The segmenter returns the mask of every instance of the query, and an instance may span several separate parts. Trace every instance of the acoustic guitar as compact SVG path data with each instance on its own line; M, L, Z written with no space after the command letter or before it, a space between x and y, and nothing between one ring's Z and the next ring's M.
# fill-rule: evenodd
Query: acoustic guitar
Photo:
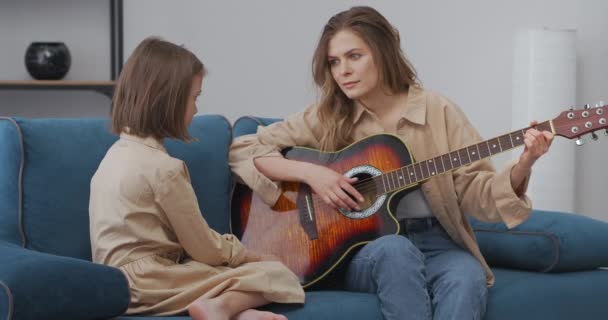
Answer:
M275 255L298 276L302 285L306 288L323 278L333 269L355 248L384 235L399 233L399 225L392 212L397 203L395 195L419 187L420 183L433 177L520 146L524 145L524 134L528 127L415 163L407 146L396 136L384 134L374 135L352 144L337 152L325 152L303 147L293 147L282 150L285 158L323 165L349 177L358 177L358 181L353 185L364 197L364 202L359 204L361 211L336 210L326 204L314 194L309 186L303 183L282 182L282 193L275 205L270 207L245 185L237 184L233 194L232 207L233 232L240 238L245 247L256 251ZM562 112L557 118L537 124L535 129L548 131L569 139L578 138L577 144L581 144L581 136L590 132L596 140L594 131L607 128L607 106L592 108L587 107L582 110L570 110Z

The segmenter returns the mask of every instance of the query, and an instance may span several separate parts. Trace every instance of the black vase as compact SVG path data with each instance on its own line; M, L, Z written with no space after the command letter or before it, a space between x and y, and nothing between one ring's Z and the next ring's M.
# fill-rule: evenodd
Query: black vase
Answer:
M70 53L66 45L62 42L32 42L28 47L25 54L25 65L30 75L34 78L40 80L58 80L63 78L68 72L71 65L71 58Z

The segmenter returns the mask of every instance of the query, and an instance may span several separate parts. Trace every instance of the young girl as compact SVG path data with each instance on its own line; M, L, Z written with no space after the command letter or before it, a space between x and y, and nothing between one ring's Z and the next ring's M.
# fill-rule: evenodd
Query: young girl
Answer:
M202 216L184 162L169 155L163 145L163 138L190 139L187 129L197 111L196 100L200 94L205 68L196 56L184 48L156 38L148 38L138 45L126 63L119 79L113 100L112 131L121 137L108 151L91 181L90 208L90 226L93 261L120 268L128 279L131 299L127 314L171 315L188 311L193 319L286 319L283 316L251 309L271 302L290 303L304 303L304 294L296 276L270 256L262 255L246 250L234 236L229 234L221 235L210 228Z
M406 143L417 160L425 160L478 142L482 139L458 106L439 94L425 90L418 83L416 73L401 51L398 31L380 14L370 7L354 7L332 17L325 26L313 57L313 77L321 92L319 102L282 122L258 128L257 134L240 137L232 144L230 155L230 165L235 174L271 205L277 201L281 191L277 184L281 181L306 182L329 207L360 210L357 201L364 200L351 184L356 181L322 166L283 158L279 150L291 146L304 146L333 152L370 135L384 133L396 135ZM549 147L553 137L551 133L529 129L525 134L525 148L518 161L497 174L488 160L483 160L431 179L399 200L395 214L401 225L401 234L381 237L367 244L352 258L345 275L346 289L378 294L384 319L481 319L484 313L488 286L492 285L494 278L479 249L465 212L485 221L502 221L512 227L524 221L532 209L525 192L532 165Z

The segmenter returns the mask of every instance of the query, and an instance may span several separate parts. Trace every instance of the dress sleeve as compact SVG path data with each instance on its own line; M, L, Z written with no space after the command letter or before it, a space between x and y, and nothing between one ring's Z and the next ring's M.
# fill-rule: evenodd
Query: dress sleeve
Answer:
M182 161L178 161L175 165L159 177L155 190L155 199L166 215L180 243L188 254L195 260L212 266L227 265L232 267L240 265L244 260L246 250L237 238L231 234L220 234L210 228L201 213L195 193L191 184L187 168Z
M247 185L262 198L265 203L272 206L277 200L281 193L279 181L273 181L258 171L254 164L254 159L261 157L282 157L281 150L287 147L298 146L304 146L314 148L318 148L320 144L320 128L315 107L311 106L304 111L288 117L286 120L274 123L268 126L258 126L256 134L245 135L235 139L231 146L229 156L229 162L231 169L239 180Z
M511 184L511 170L518 161L511 162L502 170L497 173L489 159L484 159L458 169L453 172L454 183L461 210L480 220L494 222L503 221L509 228L514 227L526 220L531 211L531 201L525 194L529 179L529 175L516 192ZM446 120L449 144L452 151L477 143L483 140L478 132L471 124L460 108L452 103L447 103L446 108Z

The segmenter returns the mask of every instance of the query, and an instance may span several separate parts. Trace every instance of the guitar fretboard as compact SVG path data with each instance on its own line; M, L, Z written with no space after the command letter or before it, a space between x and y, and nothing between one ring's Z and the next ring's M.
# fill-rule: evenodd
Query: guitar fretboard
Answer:
M524 134L530 128L525 128L506 134L459 149L437 157L414 163L386 173L373 177L378 195L389 193L413 184L419 183L432 177L470 164L474 162L503 152L520 146L524 144ZM550 121L546 121L534 127L540 131L552 131Z

